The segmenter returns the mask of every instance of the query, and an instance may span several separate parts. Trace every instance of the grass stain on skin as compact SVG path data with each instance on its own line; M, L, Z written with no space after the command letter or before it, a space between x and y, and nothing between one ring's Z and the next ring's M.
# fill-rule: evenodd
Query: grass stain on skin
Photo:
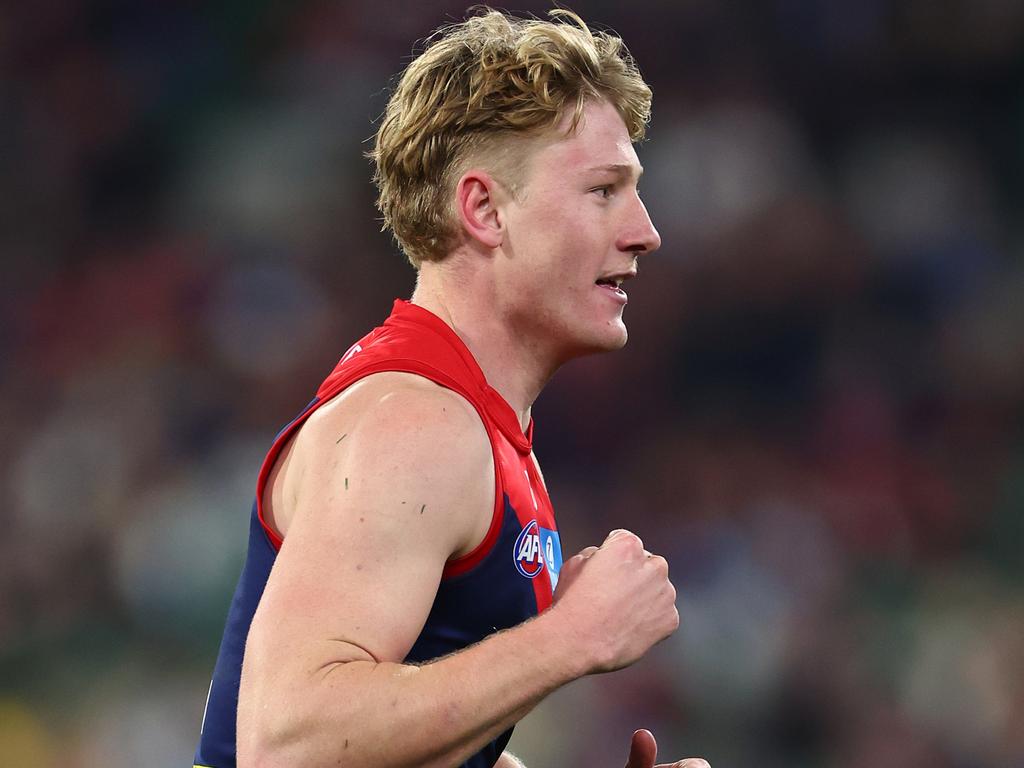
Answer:
M338 444L347 437L347 433L345 433L336 441L336 445Z

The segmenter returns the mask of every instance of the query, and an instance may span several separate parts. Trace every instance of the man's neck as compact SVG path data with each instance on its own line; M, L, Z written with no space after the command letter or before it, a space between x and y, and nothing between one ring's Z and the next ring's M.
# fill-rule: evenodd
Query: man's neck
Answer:
M459 286L457 290L450 289L435 265L422 269L411 302L432 312L449 325L466 345L481 368L488 382L512 407L525 431L530 422L532 405L559 365L528 339L522 338L504 320L496 309L498 305L484 285Z

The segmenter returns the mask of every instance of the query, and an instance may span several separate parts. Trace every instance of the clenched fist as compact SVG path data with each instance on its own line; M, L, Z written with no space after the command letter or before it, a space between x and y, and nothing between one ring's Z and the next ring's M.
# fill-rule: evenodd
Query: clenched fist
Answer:
M675 605L676 591L669 579L667 560L645 550L642 541L634 533L619 529L611 532L600 547L589 547L564 563L560 573L554 608L571 627L572 635L582 645L580 649L589 663L589 672L607 672L630 665L678 628L679 616Z

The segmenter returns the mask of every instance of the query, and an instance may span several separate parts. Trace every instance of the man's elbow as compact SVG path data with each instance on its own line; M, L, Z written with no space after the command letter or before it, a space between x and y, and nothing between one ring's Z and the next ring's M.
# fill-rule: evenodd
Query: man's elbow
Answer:
M245 722L240 716L238 725L236 753L237 759L237 768L276 768L287 765L283 740L275 737L272 732Z
M237 768L293 768L298 765L306 768L335 767L340 765L346 768L379 768L380 763L370 755L362 755L356 750L347 751L341 756L336 754L328 756L323 750L317 751L311 743L293 742L289 744L273 744L268 740L262 739L243 747L240 739L237 752Z
M350 719L348 713L339 712L335 727L329 727L314 708L304 708L301 701L288 701L285 695L265 699L254 706L243 707L244 698L240 697L236 748L237 768L316 768L342 765L346 768L380 768L370 755L362 755L358 748L348 749L349 739L339 738L340 725Z
M279 731L268 729L249 729L244 737L240 721L237 743L237 768L288 768L292 766L317 766L309 753L312 740L299 737L287 737Z
M295 722L295 706L289 706L284 695L258 695L247 687L244 673L239 693L236 736L236 763L238 768L282 768L293 765L307 765L307 760L296 760L297 754L304 742L308 743L309 739L303 737L301 723Z

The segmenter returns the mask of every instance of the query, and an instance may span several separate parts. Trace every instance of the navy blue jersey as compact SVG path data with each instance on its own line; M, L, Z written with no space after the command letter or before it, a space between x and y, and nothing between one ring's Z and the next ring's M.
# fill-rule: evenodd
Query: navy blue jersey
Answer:
M469 350L447 324L424 308L398 300L388 320L350 348L301 414L281 431L270 450L260 472L250 522L247 558L232 600L208 698L201 735L194 762L197 767L230 768L236 767L236 716L242 658L247 635L282 540L262 516L262 497L273 465L290 438L315 410L362 377L388 370L418 374L465 397L476 409L487 431L493 451L495 471L495 499L490 529L481 544L466 556L447 562L427 621L405 661L426 662L476 643L491 633L517 625L550 606L561 563L561 549L551 504L532 453L532 422L524 435L515 412L489 384ZM512 734L510 728L463 764L464 768L493 767Z

